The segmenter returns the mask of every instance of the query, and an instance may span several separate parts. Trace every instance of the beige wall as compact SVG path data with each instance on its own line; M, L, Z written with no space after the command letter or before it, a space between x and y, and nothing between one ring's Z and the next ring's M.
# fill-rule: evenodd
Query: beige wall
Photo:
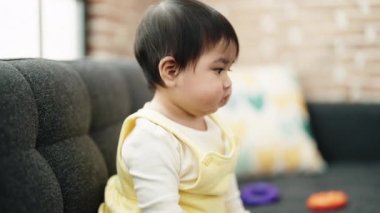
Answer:
M87 50L89 55L93 57L102 58L133 56L133 42L134 36L137 26L147 7L158 0L87 0L88 7L87 8L87 31L88 39Z
M236 66L278 65L291 67L299 73L299 77L307 99L311 101L330 102L380 102L380 0L217 0L202 0L206 3L214 7L226 16L235 27L241 43L241 53ZM132 56L132 48L134 32L144 11L154 0L90 0L88 29L89 35L89 54L94 57L107 57Z

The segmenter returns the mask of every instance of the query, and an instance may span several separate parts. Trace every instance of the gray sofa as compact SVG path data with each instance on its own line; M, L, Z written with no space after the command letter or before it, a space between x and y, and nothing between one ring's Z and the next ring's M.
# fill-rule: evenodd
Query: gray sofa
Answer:
M146 101L150 99L152 94L147 88L139 67L135 61L126 59L114 60L97 60L83 59L75 61L57 61L41 59L7 59L0 62L0 212L9 213L15 212L42 213L68 212L77 213L95 212L103 197L104 187L109 176L115 173L115 151L120 128L125 117L139 108ZM281 194L281 201L271 206L251 208L255 212L309 212L305 207L305 200L310 193L326 189L341 189L349 194L350 204L342 212L380 212L380 134L380 105L372 104L321 104L309 103L312 130L318 142L318 146L329 165L327 172L316 176L305 176L299 175L239 180L241 186L247 183L264 180L272 182L279 187Z

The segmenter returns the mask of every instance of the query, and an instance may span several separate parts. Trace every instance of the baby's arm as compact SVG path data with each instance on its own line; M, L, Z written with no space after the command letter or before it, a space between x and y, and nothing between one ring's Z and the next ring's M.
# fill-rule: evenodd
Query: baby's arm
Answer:
M178 150L178 144L173 139L171 135L160 127L146 121L142 125L138 126L130 135L123 145L122 156L131 176L133 177L134 185L138 200L139 206L144 213L148 213L171 212L176 213L183 212L179 205L179 195L178 191L179 179L180 158Z
M237 182L236 176L234 175L231 181L231 184L228 192L226 196L226 205L229 213L247 213L250 211L245 210L240 197L240 193Z

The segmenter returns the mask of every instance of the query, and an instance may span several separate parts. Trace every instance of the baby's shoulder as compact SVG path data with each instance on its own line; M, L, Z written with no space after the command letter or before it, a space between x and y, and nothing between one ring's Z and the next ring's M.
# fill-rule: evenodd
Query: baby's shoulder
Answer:
M172 133L171 133L164 128L157 124L156 124L149 120L145 118L138 118L137 117L135 126L128 136L125 140L128 144L137 144L145 146L149 145L154 146L171 146L175 148L178 148L178 143Z
M153 137L160 137L158 138L165 137L170 137L171 133L161 126L153 122L148 119L144 118L137 118L136 120L136 124L133 130L134 132L138 133L147 134Z

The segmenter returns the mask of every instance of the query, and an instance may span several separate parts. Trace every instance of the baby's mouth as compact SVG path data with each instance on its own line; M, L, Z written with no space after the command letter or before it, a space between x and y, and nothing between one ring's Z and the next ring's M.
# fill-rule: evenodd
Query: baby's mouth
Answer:
M222 98L221 104L222 102L222 105L224 105L228 102L230 95L230 94L226 95Z

